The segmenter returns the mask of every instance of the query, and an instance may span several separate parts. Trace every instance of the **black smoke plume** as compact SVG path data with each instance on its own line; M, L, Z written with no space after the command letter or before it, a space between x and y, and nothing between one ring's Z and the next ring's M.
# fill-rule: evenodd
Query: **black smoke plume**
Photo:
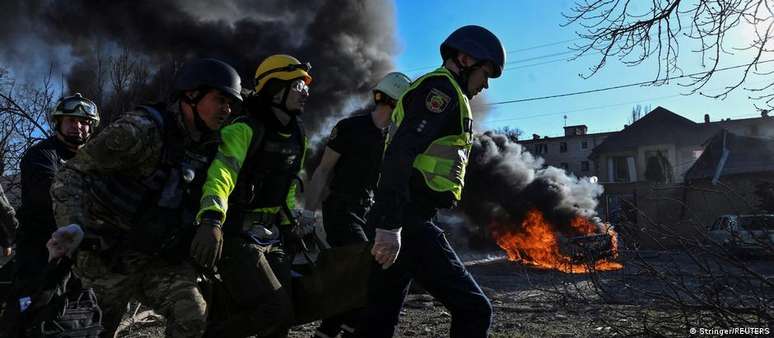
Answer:
M544 213L547 220L557 226L559 232L571 234L570 220L576 216L582 216L592 220L596 214L597 198L603 191L603 187L590 178L577 178L558 168L552 167L543 168L544 160L527 152L519 144L512 142L505 136L488 132L476 137L474 141L467 170L462 205L464 212L475 225L485 229L494 222L512 227L517 231L528 210L537 209Z
M132 88L138 101L164 98L174 71L181 63L195 58L214 57L228 62L241 73L244 87L251 88L256 67L267 56L279 53L289 54L311 63L313 80L310 99L304 117L309 130L316 132L326 118L341 115L359 105L376 81L392 69L392 59L396 51L394 39L394 6L387 1L333 0L292 1L277 0L267 1L232 0L218 1L190 0L160 0L112 1L78 0L56 1L28 0L24 1L3 1L0 5L0 65L14 69L15 74L27 74L36 68L53 66L64 75L68 91L81 91L106 105L111 98L110 88ZM117 60L122 57L133 67L117 80L110 77L115 72L105 60Z

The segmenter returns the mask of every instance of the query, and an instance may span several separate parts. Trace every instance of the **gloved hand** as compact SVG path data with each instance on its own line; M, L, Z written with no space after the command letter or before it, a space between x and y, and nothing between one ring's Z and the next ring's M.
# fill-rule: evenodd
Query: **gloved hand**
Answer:
M8 228L4 228L0 224L0 249L2 256L7 257L11 256L13 252L13 238L17 229L19 228L19 223L16 217L11 217L11 224Z
M375 257L376 261L381 264L383 269L387 269L397 260L401 245L401 228L394 229L390 230L377 228L375 230L375 235L374 244L371 250L371 254Z
M319 223L317 219L314 211L309 210L305 210L301 211L297 210L296 213L296 224L292 230L294 234L300 237L303 237L310 234L314 232L317 225Z
M200 265L206 268L212 268L220 258L223 246L223 240L222 223L218 215L209 215L205 214L202 217L196 234L192 242L190 252L191 257Z
M80 226L76 224L69 224L71 225L59 228L51 234L53 235L49 240L46 245L49 254L48 261L50 262L58 258L66 256L70 257L79 246L84 238L84 233Z

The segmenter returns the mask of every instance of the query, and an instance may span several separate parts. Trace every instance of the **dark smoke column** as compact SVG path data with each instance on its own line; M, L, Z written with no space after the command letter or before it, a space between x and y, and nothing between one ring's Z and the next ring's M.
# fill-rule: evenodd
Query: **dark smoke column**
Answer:
M464 213L477 227L486 228L494 221L516 227L520 226L527 212L532 209L538 209L545 215L546 219L559 226L565 226L560 231L571 231L569 224L571 219L576 216L592 218L596 215L597 197L603 193L603 187L588 178L576 178L555 167L543 167L543 160L523 150L521 146L508 140L505 136L488 132L475 137L466 174L462 205Z
M142 101L163 96L167 89L165 85L172 73L183 61L203 57L219 58L235 66L242 76L245 87L250 88L255 69L260 61L270 55L280 53L292 54L312 63L314 80L305 115L307 129L316 133L326 118L337 117L357 107L378 79L393 68L391 61L396 51L394 10L392 2L376 0L249 1L245 0L206 1L202 0L126 1L69 0L65 1L30 0L26 1L4 1L0 8L0 46L0 64L27 71L32 67L42 67L41 72L45 72L49 64L56 65L55 74L65 74L68 90L77 89L108 108L118 96L129 96L129 101ZM115 81L116 73L108 64L119 59L124 54L131 56L127 60L136 72ZM116 87L131 94L113 92Z

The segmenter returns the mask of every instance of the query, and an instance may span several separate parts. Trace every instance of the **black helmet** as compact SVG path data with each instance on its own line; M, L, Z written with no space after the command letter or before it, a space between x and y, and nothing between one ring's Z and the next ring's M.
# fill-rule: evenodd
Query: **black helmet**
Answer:
M176 76L174 84L174 90L176 94L186 91L210 88L216 89L240 102L242 101L241 90L242 90L240 77L234 68L224 62L209 58L192 61L184 64Z
M499 39L490 31L480 26L474 25L470 25L459 28L449 35L440 47L441 55L444 60L454 57L454 52L457 51L467 54L479 61L488 61L493 64L495 72L492 77L495 78L499 77L502 73L506 58L506 53L504 48Z

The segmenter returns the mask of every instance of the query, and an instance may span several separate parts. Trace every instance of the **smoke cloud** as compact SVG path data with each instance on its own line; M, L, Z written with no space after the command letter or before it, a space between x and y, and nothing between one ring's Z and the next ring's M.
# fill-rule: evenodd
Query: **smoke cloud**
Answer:
M491 109L488 98L485 92L475 96L470 101L471 110L473 115L473 129L478 130L482 129L483 125L482 125Z
M308 129L317 133L323 121L332 116L342 116L360 101L364 101L373 85L393 68L392 59L396 53L394 8L392 2L350 0L270 1L227 0L215 2L199 0L133 1L111 1L79 0L57 1L30 0L26 1L4 1L0 6L0 42L5 48L0 49L1 64L14 69L17 75L50 65L63 74L69 91L82 91L91 96L101 95L108 80L102 79L100 71L110 73L111 69L105 69L105 60L118 58L123 54L132 55L129 61L143 64L151 80L142 83L148 88L134 89L144 100L164 98L171 72L184 61L204 57L218 58L234 66L242 76L244 86L250 89L256 67L265 57L279 53L289 54L313 64L311 94L304 117ZM127 86L138 84L128 80Z
M475 225L485 228L493 222L519 227L527 212L535 208L543 212L547 220L558 226L560 232L571 233L570 220L576 216L594 218L596 214L597 199L603 192L603 187L589 178L578 178L567 174L564 170L553 167L543 168L544 160L527 152L519 144L512 142L502 135L487 132L477 137L474 141L466 174L466 181L462 204L464 212Z

